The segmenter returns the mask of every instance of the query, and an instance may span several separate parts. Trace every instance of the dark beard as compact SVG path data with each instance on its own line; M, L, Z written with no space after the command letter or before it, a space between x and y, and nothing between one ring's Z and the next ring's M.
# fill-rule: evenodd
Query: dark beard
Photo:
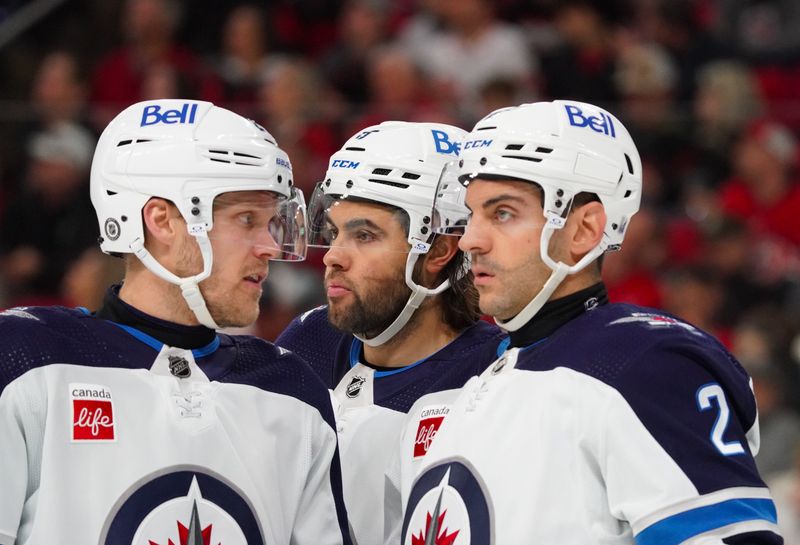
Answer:
M329 320L334 327L346 333L355 334L365 338L372 338L384 331L397 317L402 311L412 291L405 285L404 278L379 287L371 293L366 293L363 299L353 290L354 302L347 308L336 309L329 302L328 315Z

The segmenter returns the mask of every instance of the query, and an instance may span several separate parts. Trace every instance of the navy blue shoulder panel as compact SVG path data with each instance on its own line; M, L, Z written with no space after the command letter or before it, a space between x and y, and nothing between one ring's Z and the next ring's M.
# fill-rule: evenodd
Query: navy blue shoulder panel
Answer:
M625 399L645 427L686 473L701 493L733 486L762 486L745 435L756 420L756 407L746 371L714 337L677 318L656 310L624 304L611 304L588 312L564 326L544 342L520 353L517 369L542 370L566 367L593 377L616 389ZM723 434L715 440L711 435L715 430Z
M413 404L424 394L460 388L472 377L480 374L492 362L497 358L497 346L506 334L496 326L483 321L479 321L442 349L414 367L402 372L382 377L375 382L374 403L401 412L408 412Z
M349 371L349 349L353 336L342 332L333 327L328 320L327 306L321 306L296 317L279 336L276 340L276 344L295 353L308 363L322 380L326 387L333 389L344 374Z
M318 409L325 421L335 429L334 418L329 391L311 367L295 353L260 338L249 336L226 336L220 347L232 342L236 352L236 364L230 368L226 374L215 379L221 382L230 382L254 386L264 390L293 397Z
M115 325L87 314L79 310L62 307L19 307L0 313L0 391L18 377L30 370L52 364L64 363L96 367L140 368L151 364L155 353L151 348L137 341L133 341L130 335Z

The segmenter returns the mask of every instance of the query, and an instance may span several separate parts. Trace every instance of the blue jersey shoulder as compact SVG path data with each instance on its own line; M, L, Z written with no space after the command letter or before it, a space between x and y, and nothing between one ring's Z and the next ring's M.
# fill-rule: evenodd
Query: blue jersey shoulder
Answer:
M497 356L497 348L505 334L499 327L480 321L465 330L455 339L442 349L422 361L401 370L390 372L376 380L374 395L376 404L401 412L407 412L422 395L460 388L472 377L480 374Z
M330 425L335 428L329 390L305 360L290 350L260 338L249 336L229 336L236 349L236 364L220 381L252 385L264 390L292 397L316 408Z
M734 486L763 486L754 465L747 435L755 423L757 416L755 400L746 371L714 337L675 317L655 310L624 304L612 304L597 308L569 322L543 342L520 352L517 368L541 371L566 367L599 380L614 388L624 399L650 433L682 468L701 492ZM726 463L713 464L714 471L710 470L709 460L722 460Z
M276 340L276 344L295 353L307 362L328 388L334 388L340 378L349 370L348 363L349 346L354 336L339 331L331 325L328 319L328 306L321 306L306 312L295 318L279 336Z
M108 323L98 319L81 310L55 306L51 307L23 307L13 308L0 313L0 389L30 370L55 363L72 363L91 366L119 365L122 358L115 348L115 336L125 336L122 332Z

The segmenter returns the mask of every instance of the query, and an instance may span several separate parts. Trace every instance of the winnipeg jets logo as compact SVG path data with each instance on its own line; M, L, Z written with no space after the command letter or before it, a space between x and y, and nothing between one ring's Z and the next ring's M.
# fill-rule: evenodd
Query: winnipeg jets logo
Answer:
M426 524L424 532L420 531L419 535L412 535L411 541L412 545L453 545L459 533L458 529L450 534L444 524L446 510L440 514L441 508L443 490L441 490L434 509L433 513L426 513Z
M629 316L618 319L609 323L611 325L630 323L642 323L653 329L658 329L675 327L682 328L693 334L701 336L704 335L697 329L689 324L668 316L654 313L633 313Z
M239 489L224 481L221 476L212 476L199 467L186 466L139 483L125 495L118 508L110 514L99 543L105 545L124 543L139 545L236 545L246 543L250 545L264 545L263 533L250 502Z
M197 479L193 478L186 496L176 498L160 506L143 521L134 537L133 543L141 543L149 545L224 545L232 543L246 543L246 539L240 527L231 517L212 502L203 498Z
M355 375L351 380L351 381L346 388L346 396L349 398L355 398L361 393L362 387L366 381L366 378L361 376Z
M403 526L403 545L467 545L473 542L471 538L473 523L469 509L456 486L462 479L460 475L453 475L452 469L456 466L447 465L444 469L444 474L435 470L421 478L414 486ZM419 497L414 494L429 475L437 478L438 482L434 481L427 484L435 484Z

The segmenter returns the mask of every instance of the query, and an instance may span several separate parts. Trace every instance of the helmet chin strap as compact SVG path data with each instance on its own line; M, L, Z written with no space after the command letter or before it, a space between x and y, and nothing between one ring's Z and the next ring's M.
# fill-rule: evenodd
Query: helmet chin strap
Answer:
M516 331L529 322L538 312L550 298L556 289L568 275L577 273L603 253L607 244L604 236L603 241L596 246L574 265L570 266L560 261L556 263L549 255L549 242L554 231L558 228L548 224L542 230L540 242L540 254L543 261L552 271L548 279L542 288L532 300L514 317L506 321L494 317L495 322L503 329L511 332Z
M220 329L209 312L198 284L210 275L212 262L212 249L204 226L189 225L189 231L195 238L200 248L203 261L203 270L199 274L184 278L179 277L167 269L153 257L151 253L145 248L142 239L137 239L131 244L131 248L136 257L154 274L164 280L180 287L182 295L188 306L200 323L211 329Z
M406 263L405 274L406 285L411 289L411 294L403 309L394 321L382 332L376 336L370 339L365 338L355 334L354 336L370 347L376 347L384 344L395 336L408 322L414 313L424 301L426 297L437 295L443 292L450 287L450 283L449 279L442 282L438 287L430 289L419 285L414 282L412 278L413 270L420 254L416 253L409 253Z

